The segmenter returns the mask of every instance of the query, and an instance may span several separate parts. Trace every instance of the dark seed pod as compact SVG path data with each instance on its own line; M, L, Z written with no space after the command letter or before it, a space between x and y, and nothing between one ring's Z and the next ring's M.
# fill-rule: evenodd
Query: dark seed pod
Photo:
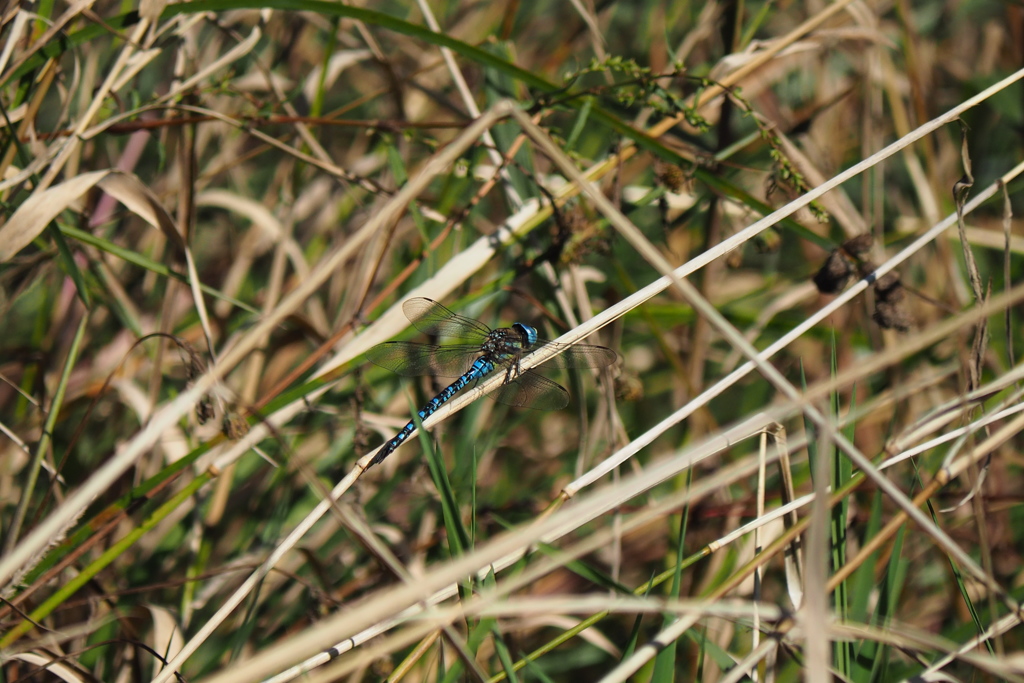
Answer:
M210 421L215 416L215 412L212 400L209 394L205 394L196 404L196 418L199 424L203 425Z
M839 292L847 285L851 272L850 265L839 249L831 253L823 266L814 276L813 280L819 291L824 294L830 294Z
M899 273L895 271L891 271L878 279L874 285L876 296L881 300L892 300L896 297L902 299L904 294Z
M853 258L861 258L869 252L873 244L874 238L870 233L865 233L850 239L843 243L842 249Z
M893 329L904 332L909 330L914 321L903 305L901 301L878 300L872 317L879 326L886 329Z

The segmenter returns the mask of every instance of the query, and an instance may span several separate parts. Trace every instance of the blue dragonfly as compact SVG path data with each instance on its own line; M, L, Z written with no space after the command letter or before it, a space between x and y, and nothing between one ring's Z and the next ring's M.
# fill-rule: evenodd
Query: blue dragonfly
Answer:
M543 367L564 368L601 368L611 365L617 358L616 351L602 346L577 344L569 345L539 339L537 329L518 321L508 328L492 329L479 321L456 314L437 302L427 298L412 298L403 303L403 310L416 329L428 335L459 340L455 343L441 345L410 342L387 342L371 348L366 355L372 363L405 377L429 375L458 378L433 398L418 412L420 420L426 419L454 396L500 369L504 371L505 381L487 394L491 398L506 405L544 410L556 410L566 407L570 396L564 387L530 370L520 370L520 362L524 356L542 347L557 349L558 354L543 363ZM377 452L369 466L380 463L406 440L415 429L415 422L411 421Z

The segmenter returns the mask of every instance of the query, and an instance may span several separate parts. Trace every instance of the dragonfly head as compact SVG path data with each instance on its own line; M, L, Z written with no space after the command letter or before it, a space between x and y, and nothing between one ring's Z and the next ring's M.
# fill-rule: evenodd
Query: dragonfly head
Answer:
M538 333L536 329L530 326L517 322L512 325L512 328L520 335L527 347L533 346L536 342L538 338Z

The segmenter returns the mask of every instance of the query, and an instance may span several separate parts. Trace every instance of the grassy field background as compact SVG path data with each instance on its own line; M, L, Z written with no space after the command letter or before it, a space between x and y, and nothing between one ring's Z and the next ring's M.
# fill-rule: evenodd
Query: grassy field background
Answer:
M1024 522L1017 312L1024 293L1021 173L1024 156L1024 6L1000 2L899 2L367 3L364 7L314 0L206 0L172 5L155 2L10 5L2 16L0 198L0 430L0 669L4 681L455 681L1024 680L1020 619ZM495 328L525 321L547 338L611 346L620 360L603 371L540 370L573 396L565 411L515 410L481 397L504 373L457 397L378 467L369 460L449 378L403 379L365 361L364 352L385 340L435 341L411 329L400 303L421 295Z

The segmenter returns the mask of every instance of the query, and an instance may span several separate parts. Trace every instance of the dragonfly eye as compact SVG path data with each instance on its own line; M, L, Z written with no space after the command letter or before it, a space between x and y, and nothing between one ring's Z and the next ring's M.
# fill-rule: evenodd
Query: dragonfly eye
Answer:
M516 322L512 326L521 336L527 346L533 346L537 341L538 337L538 333L536 329L530 326Z

